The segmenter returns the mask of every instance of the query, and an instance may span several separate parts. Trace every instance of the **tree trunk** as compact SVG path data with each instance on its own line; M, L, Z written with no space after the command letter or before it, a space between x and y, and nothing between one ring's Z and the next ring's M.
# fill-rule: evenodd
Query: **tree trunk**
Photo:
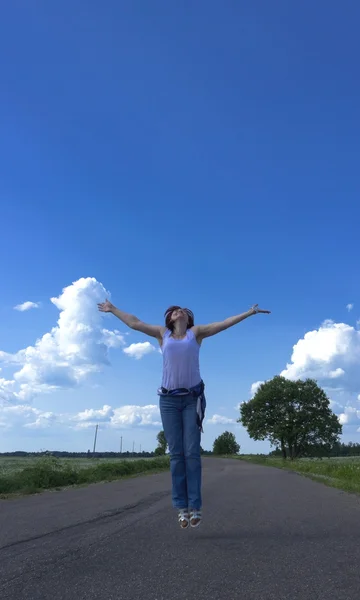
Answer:
M289 443L289 452L291 462L293 459L294 461L294 450L293 445Z
M285 461L287 457L285 443L283 438L281 438L281 449L283 458Z

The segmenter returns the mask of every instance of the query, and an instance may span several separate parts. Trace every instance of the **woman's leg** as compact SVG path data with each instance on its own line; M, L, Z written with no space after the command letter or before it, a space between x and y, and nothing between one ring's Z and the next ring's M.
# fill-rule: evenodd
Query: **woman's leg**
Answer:
M172 498L173 506L178 509L187 509L188 505L188 498L183 439L182 402L180 398L165 396L160 396L160 411L165 437L169 446L172 483Z
M188 395L184 403L183 418L183 444L184 450L187 482L188 504L189 508L200 511L202 506L201 487L202 468L201 464L200 449L201 433L197 423L197 400Z

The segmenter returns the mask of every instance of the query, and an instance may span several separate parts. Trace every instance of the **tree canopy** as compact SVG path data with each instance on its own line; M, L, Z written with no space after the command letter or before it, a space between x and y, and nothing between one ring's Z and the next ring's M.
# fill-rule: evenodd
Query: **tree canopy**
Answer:
M158 446L155 451L156 456L157 455L164 455L166 454L167 446L168 446L163 429L157 434L157 438Z
M252 399L240 405L240 421L248 431L250 437L255 440L263 440L268 439L272 445L281 449L283 458L293 459L306 454L308 449L315 446L319 448L330 449L338 443L342 428L337 417L330 409L330 402L325 392L311 379L292 381L280 376L276 376L271 380L262 384Z
M213 453L216 455L227 455L225 454L231 455L239 453L240 447L236 440L235 435L230 432L226 431L216 438L213 444Z

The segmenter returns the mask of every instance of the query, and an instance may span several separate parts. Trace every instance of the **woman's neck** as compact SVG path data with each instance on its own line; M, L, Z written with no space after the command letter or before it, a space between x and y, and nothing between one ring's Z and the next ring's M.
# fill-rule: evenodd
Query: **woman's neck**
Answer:
M184 337L186 334L187 328L187 324L179 320L174 323L174 326L172 334L176 337Z

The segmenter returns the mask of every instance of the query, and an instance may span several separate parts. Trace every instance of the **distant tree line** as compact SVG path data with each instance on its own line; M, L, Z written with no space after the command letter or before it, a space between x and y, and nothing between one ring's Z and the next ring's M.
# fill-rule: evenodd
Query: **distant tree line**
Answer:
M157 435L157 439L158 445L154 452L155 457L156 456L161 456L166 454L168 448L168 444L163 430L161 430ZM212 455L212 451L210 451L204 450L200 445L200 451L201 455L206 456Z
M360 443L348 442L350 443L336 443L330 450L326 450L323 446L308 446L304 452L303 456L308 457L349 457L360 456ZM38 452L15 451L0 453L0 457L40 457L48 455L60 458L93 458L93 452L42 451ZM201 455L206 456L211 456L215 454L230 454L238 452L236 441L228 436L228 432L223 432L227 435L222 434L214 442L215 447L213 451L205 450L201 447ZM124 453L108 452L96 452L94 458L130 458L134 457L139 458L151 458L159 454L156 451L152 452L144 452L139 453L123 452ZM261 456L267 456L278 457L282 456L282 449L279 447L267 454L261 454ZM226 443L231 442L224 448L224 439Z
M34 457L51 456L59 458L106 458L110 459L121 458L129 458L133 457L140 458L151 458L155 456L155 452L128 452L96 452L94 453L89 450L86 452L78 452L56 451L46 451L32 452L20 451L0 453L0 456L7 457Z
M331 449L327 449L322 446L310 446L306 447L302 456L307 457L319 458L332 457L349 457L360 456L360 444L358 443L349 442L348 444L342 443L335 443ZM281 448L277 448L268 455L270 456L282 456Z
M52 456L58 458L105 458L109 459L134 458L152 458L156 456L163 455L167 451L158 451L159 446L152 452L148 452L144 451L140 452L107 452L95 452L95 454L89 450L86 452L51 451L28 452L24 451L17 451L0 453L0 457L16 457L20 458L25 457L35 457ZM207 451L201 448L201 455L212 455L212 451ZM161 435L159 439L163 439Z

